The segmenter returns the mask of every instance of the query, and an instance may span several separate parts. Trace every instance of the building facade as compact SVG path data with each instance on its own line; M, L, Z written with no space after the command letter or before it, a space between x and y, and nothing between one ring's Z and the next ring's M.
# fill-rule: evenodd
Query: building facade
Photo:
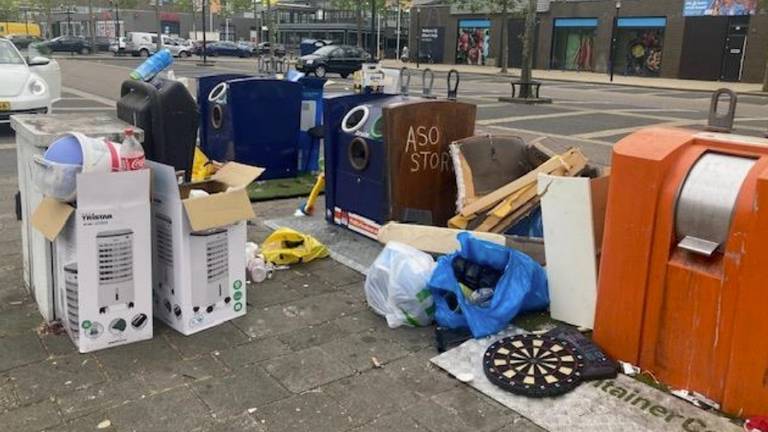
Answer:
M589 71L608 73L612 67L615 74L640 76L708 80L762 82L768 52L768 15L759 9L757 0L674 0L658 1L636 0L567 0L563 1L539 2L534 63L538 69ZM429 4L418 7L422 12L413 14L411 45L416 46L418 34L422 34L421 47L431 51L439 44L442 50L441 62L498 65L500 57L501 19L498 14L486 13L467 14L446 4ZM516 16L509 20L509 66L517 66L520 62L523 18Z

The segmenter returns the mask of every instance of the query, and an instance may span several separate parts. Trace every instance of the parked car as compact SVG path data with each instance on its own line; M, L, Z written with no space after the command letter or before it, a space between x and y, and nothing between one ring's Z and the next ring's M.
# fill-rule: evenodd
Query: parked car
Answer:
M93 48L90 42L83 37L68 35L63 35L35 45L52 52L71 52L83 54L89 54L93 52Z
M103 36L97 36L95 39L95 47L98 52L105 52L109 51L110 46L114 39L111 39L107 37Z
M256 52L260 55L266 55L270 54L271 50L272 44L271 42L260 42L256 48ZM281 57L286 55L286 49L284 45L280 44L275 44L274 49L274 55Z
M174 57L189 57L194 50L193 44L189 41L180 38L163 36L162 40L163 42L163 46L169 50Z
M126 52L126 37L120 37L116 40L114 40L110 43L109 50L111 52L116 56L120 55L124 55Z
M125 51L133 56L149 57L152 53L153 55L157 49L157 43L158 41L156 33L140 32L130 32L125 35L126 43Z
M258 55L258 44L248 41L238 41L237 44L251 53L251 55Z
M361 69L363 63L371 61L371 55L362 49L357 47L345 45L328 45L320 48L312 54L301 56L297 64L296 69L305 73L313 73L318 77L325 77L328 72L338 73L344 78Z
M52 104L61 97L61 75L58 63L54 60L35 55L30 58L25 58L9 39L0 37L0 123L9 123L11 115L23 113L45 113L50 111ZM29 53L36 53L32 48Z
M34 36L25 34L13 34L6 37L20 50L27 48L30 44L34 43L38 43L44 41L44 39L38 36Z
M234 42L224 41L218 42L209 42L206 47L200 47L197 52L198 55L202 55L204 49L207 56L235 56L243 58L246 57L250 57L251 53L250 50Z

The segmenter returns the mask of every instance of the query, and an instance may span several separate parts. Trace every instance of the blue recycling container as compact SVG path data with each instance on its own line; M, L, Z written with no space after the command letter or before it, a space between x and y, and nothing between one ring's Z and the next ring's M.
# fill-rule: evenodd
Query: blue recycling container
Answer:
M319 170L320 144L322 139L323 109L324 105L323 98L323 89L326 81L325 79L310 77L303 77L298 81L302 86L302 94L301 123L298 140L298 170L300 173L315 172Z
M209 86L216 80L206 81L206 90L201 91L199 102L208 105L202 120L205 127L202 131L201 147L208 157L218 161L235 161L265 168L265 172L259 179L269 179L295 177L299 170L299 134L301 122L302 94L302 87L301 83L266 78L248 77L225 80L219 80L217 85Z

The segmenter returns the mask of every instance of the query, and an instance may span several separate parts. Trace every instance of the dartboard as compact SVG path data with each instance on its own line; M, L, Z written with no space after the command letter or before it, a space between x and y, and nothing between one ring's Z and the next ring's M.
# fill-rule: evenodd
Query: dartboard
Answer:
M491 345L486 351L484 357L484 371L489 380L496 385L513 393L531 397L549 397L563 394L577 387L581 381L581 372L584 365L582 356L570 343L542 335L520 335L502 339Z

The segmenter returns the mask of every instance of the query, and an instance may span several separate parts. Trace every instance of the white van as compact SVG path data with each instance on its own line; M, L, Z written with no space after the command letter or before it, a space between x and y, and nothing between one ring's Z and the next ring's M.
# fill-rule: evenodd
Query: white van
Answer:
M155 53L157 49L157 36L155 33L141 32L130 32L126 34L126 44L125 51L129 53L133 56L147 57Z

